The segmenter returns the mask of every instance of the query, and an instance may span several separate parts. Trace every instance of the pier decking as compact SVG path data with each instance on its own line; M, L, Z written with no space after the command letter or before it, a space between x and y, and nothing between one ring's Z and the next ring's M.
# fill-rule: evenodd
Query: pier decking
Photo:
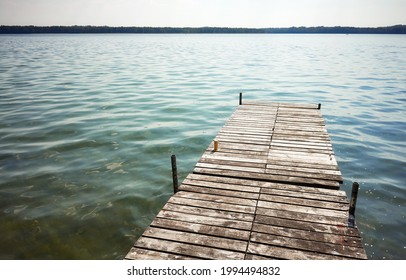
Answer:
M179 191L172 196L128 253L126 259L335 259L367 259L357 227L348 227L349 211L349 203L344 191L338 190L342 179L322 116L317 105L308 105L277 103L243 102L236 110L215 138L218 143L218 148L215 152L213 143L209 146L195 166L193 173L189 174L179 187Z

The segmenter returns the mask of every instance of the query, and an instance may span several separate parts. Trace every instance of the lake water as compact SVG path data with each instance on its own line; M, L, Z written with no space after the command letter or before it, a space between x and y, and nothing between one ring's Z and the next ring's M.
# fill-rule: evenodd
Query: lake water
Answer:
M205 149L238 104L238 93L243 92L244 99L322 104L322 110L344 180L343 188L349 195L352 181L358 181L360 185L356 216L368 256L372 259L406 259L406 35L186 35L30 35L0 36L0 259L122 259L173 192L169 157L176 153L180 181L191 171Z

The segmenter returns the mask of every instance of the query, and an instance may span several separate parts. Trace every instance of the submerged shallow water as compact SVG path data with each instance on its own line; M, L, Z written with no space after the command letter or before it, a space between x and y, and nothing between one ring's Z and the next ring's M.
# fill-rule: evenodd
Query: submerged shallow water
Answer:
M344 180L343 188L349 195L352 181L360 182L361 187L358 199L356 216L369 259L406 259L406 221L405 216L406 194L406 35L177 35L30 35L0 36L0 228L2 239L0 250L0 259L122 259L137 237L142 233L172 193L170 155L176 153L180 181L189 173L205 149L238 104L238 93L243 91L245 99L310 103L322 103L322 110Z

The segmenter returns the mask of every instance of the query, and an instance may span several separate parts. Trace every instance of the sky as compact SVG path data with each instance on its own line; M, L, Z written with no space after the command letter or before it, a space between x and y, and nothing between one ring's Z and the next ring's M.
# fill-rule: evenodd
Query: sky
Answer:
M349 26L368 27L389 26L399 24L406 24L406 0L0 0L0 25L36 25L40 26L61 25L128 26L179 27L201 27L205 26L218 27L240 27L259 28L274 27L311 26Z

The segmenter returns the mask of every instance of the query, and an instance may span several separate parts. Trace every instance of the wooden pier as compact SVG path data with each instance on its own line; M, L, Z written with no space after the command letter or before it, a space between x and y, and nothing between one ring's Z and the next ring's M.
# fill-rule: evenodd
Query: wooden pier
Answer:
M236 110L197 163L192 174L189 174L128 253L125 259L233 259L237 260L272 259L367 259L357 227L349 227L349 202L344 191L338 190L342 179L325 125L319 109L321 105L306 105L279 103L243 102Z

